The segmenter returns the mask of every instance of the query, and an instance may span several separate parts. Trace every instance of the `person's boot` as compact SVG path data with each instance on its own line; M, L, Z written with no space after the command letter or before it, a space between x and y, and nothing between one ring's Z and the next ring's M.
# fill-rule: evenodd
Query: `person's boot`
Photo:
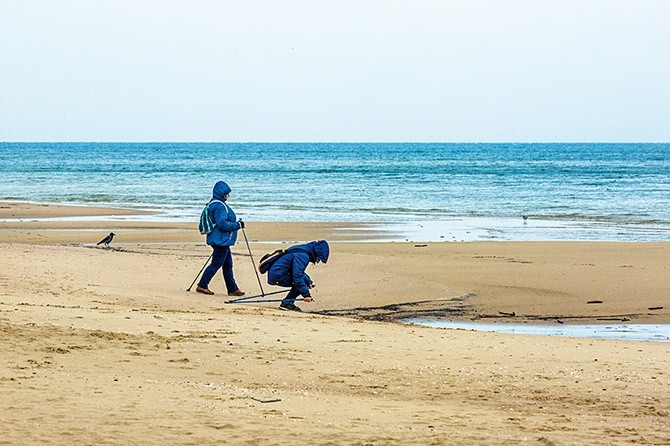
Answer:
M246 293L238 289L239 290L237 290L233 292L229 292L228 295L231 296L240 297L245 295Z
M196 292L208 295L214 295L215 293L205 287L202 287L198 285L196 288Z
M293 303L284 303L282 302L279 307L281 310L290 311L302 312L301 308L297 306Z

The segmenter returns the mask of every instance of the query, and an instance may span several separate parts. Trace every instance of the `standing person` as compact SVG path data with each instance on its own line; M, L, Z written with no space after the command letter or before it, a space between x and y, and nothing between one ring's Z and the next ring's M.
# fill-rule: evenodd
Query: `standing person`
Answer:
M246 294L239 289L235 281L233 271L233 261L230 247L236 243L237 231L244 227L244 222L236 220L236 216L234 212L226 202L230 196L231 190L228 184L222 181L218 181L213 188L213 196L208 205L211 214L216 225L213 231L207 234L206 243L212 247L213 251L211 263L204 271L196 288L197 292L208 295L214 294L208 287L211 280L219 269L221 269L227 290L229 296L242 296Z
M296 298L300 295L309 303L312 299L310 291L314 286L314 283L305 271L310 262L315 264L320 262L327 263L329 255L329 246L326 240L320 240L307 243L303 245L296 245L287 249L285 253L278 258L274 262L268 271L268 283L271 285L277 285L291 288L286 296L282 301L279 308L283 310L294 311L303 311L295 303Z

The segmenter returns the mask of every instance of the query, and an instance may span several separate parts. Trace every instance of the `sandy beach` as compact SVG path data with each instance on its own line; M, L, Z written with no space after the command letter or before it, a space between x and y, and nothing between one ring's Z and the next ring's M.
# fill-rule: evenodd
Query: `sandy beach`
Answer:
M398 323L399 318L413 316L438 317L472 321L535 323L670 323L670 243L550 242L516 242L366 243L369 232L364 224L304 223L248 223L246 231L254 259L280 246L320 239L331 241L331 260L308 270L317 285L314 303L299 303L306 313L279 312L276 303L229 305L220 276L212 282L213 297L185 291L211 253L195 224L123 220L133 211L0 202L0 332L0 418L0 444L314 444L589 445L670 444L670 343L502 334L440 329ZM249 294L259 294L259 286L243 236L233 248L237 282ZM117 236L108 249L95 244L112 230ZM277 290L263 282L265 292ZM97 220L75 218L97 215Z

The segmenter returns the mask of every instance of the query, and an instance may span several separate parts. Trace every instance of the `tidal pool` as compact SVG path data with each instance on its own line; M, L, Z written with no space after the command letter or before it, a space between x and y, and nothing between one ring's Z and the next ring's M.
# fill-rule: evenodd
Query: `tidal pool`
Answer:
M666 342L670 342L670 324L592 324L584 325L562 324L549 325L509 323L494 323L459 321L412 318L402 320L403 323L427 326L438 328L461 329L476 331L481 331L518 334L577 337L588 338L600 338L626 340L636 340Z

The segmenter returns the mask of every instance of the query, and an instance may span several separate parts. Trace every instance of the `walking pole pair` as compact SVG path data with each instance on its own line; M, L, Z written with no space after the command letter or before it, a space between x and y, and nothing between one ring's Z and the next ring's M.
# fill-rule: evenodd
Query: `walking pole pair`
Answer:
M250 296L247 296L229 300L225 301L226 304L235 304L254 303L275 302L279 302L284 299L265 299L257 300L257 298L265 298L265 297L281 293L284 293L288 290L285 289L281 290L267 293Z

